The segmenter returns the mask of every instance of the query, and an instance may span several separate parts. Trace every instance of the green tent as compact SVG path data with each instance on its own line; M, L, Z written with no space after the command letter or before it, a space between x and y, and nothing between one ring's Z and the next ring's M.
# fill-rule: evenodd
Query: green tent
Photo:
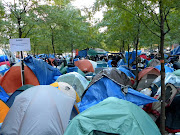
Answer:
M104 50L103 49L97 48L94 49L90 48L87 53L88 55L93 56L100 54L106 54L108 52Z
M180 69L173 72L173 74L177 75L175 76L180 76Z
M86 110L75 117L69 124L66 130L64 135L110 135L108 134L115 135L161 135L159 130L155 123L154 122L146 112L136 105L130 102L120 99L114 97L110 97L96 105Z

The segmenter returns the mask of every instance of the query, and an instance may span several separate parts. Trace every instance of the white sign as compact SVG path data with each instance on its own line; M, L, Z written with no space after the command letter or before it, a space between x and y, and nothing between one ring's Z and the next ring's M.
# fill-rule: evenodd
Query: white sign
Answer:
M14 52L19 51L31 51L30 38L19 38L17 39L10 39L10 51Z

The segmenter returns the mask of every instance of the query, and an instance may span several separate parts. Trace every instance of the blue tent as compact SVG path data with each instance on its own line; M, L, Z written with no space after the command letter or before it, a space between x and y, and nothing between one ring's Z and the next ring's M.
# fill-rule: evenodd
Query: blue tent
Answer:
M171 68L167 66L164 66L165 70L165 73L172 72L173 72L175 71ZM157 66L154 67L161 71L161 65L157 65Z
M78 56L81 57L86 57L87 55L87 49L79 51L78 52Z
M123 72L129 77L133 77L135 79L136 76L127 68L122 66L118 67L117 69Z
M25 64L31 69L38 79L38 80L41 86L42 85L48 85L54 82L54 77L56 76L60 76L61 74L59 70L51 66L47 63L40 59L36 59L30 56L29 56L25 58Z
M171 55L180 55L180 44L179 46L175 48L175 49L171 51Z
M112 61L113 60L109 60L107 64L108 64L108 67L112 67L111 63Z
M7 55L0 55L0 62L8 61L8 59Z
M4 102L5 102L9 99L9 95L5 92L3 88L0 86L0 99Z
M145 95L141 93L130 88L123 88L123 86L119 85L118 84L114 82L110 79L106 77L103 77L103 78L99 80L89 87L85 94L84 95L81 102L78 104L80 112L81 112L94 105L100 102L109 97L116 97L125 100L129 101L137 105L144 105L149 103L156 102L157 100L148 96ZM123 91L125 92L122 92Z

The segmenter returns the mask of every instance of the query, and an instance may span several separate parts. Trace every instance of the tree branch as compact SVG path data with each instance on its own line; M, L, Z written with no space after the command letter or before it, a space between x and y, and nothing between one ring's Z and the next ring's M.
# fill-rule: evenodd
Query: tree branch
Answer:
M25 39L27 36L34 26L33 24L32 26L28 31L24 37Z

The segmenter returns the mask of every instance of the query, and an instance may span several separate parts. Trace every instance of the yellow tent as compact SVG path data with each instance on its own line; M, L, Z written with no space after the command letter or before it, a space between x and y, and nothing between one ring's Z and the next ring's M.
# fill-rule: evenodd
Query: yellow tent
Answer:
M9 110L9 108L1 99L0 102L0 123L4 123L3 122Z

